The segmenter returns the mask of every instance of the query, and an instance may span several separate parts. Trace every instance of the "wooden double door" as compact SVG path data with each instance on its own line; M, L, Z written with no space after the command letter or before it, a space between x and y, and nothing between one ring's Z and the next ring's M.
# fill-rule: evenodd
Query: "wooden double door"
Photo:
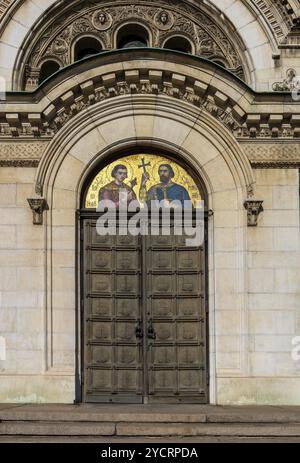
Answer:
M109 236L97 235L95 218L89 218L81 220L82 245L81 263L82 287L82 400L86 402L109 403L208 403L207 329L205 246L188 248L185 236Z

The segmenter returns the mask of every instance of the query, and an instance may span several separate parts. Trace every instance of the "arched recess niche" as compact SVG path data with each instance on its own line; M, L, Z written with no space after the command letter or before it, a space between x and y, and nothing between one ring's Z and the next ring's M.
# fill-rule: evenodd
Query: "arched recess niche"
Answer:
M75 256L78 243L76 212L81 206L81 193L92 172L102 163L108 163L117 153L134 150L164 152L190 166L202 180L207 191L207 208L215 211L208 224L209 245L208 250L209 305L210 401L216 403L219 377L246 375L248 362L245 345L248 341L244 334L247 330L247 267L245 259L245 248L247 229L247 219L243 205L248 186L254 183L251 168L248 161L230 132L211 116L203 113L199 119L197 111L188 104L171 98L147 97L147 114L140 110L138 97L122 97L123 107L119 106L119 98L102 102L84 111L64 126L51 142L38 169L36 181L43 185L43 192L50 208L45 219L45 238L47 254L46 284L48 329L46 333L47 345L47 369L50 374L63 373L75 387L74 375L80 366L80 345L74 344L77 362L71 362L61 365L58 360L66 348L63 339L55 337L51 331L52 321L58 316L61 309L61 281L65 281L64 294L64 307L74 318L74 325L69 327L70 333L78 342L79 323L77 301L78 278L76 262L69 259L69 266L61 266L61 257L62 253ZM237 344L236 361L230 371L222 368L218 358L223 352L217 346L218 337L226 334L222 327L233 306L232 321L237 328ZM231 253L234 266L230 269L223 268L218 257L224 251ZM224 214L230 217L225 227L219 222ZM119 107L118 113L112 110Z

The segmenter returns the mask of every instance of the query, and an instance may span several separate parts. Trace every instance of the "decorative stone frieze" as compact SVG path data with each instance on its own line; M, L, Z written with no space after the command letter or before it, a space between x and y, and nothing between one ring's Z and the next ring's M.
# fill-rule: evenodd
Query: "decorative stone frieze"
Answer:
M98 56L88 63L80 63L71 71L82 78L71 79L65 84L63 74L57 77L55 82L33 96L27 95L27 104L22 103L16 104L12 93L5 105L5 109L0 120L0 139L16 139L21 138L45 140L53 137L64 125L81 112L94 105L113 98L131 97L135 95L146 96L152 95L173 98L189 104L201 111L208 112L229 130L241 142L248 140L259 141L292 141L300 138L300 115L299 106L292 99L288 100L286 94L278 95L276 105L270 104L272 100L270 95L262 96L239 83L233 81L234 77L224 70L216 74L214 66L193 57L185 59L184 66L176 54L169 52L164 53L164 61L160 61L160 52L153 50L146 51L131 50L130 55L130 65L124 66L122 59L123 55L120 51L120 63L116 64L116 53L106 56L105 62ZM107 73L107 64L114 62L114 72ZM232 93L232 84L236 85L236 91ZM47 91L52 94L46 98ZM55 93L51 92L55 84ZM143 63L139 62L143 55ZM146 62L150 67L145 67ZM92 74L88 69L93 69Z
M38 141L34 142L30 141L16 142L4 142L4 141L0 143L0 167L37 167L44 151L49 142L46 141Z
M253 142L241 145L252 166L256 168L272 168L276 167L285 168L300 168L300 143L276 143L278 144L260 143Z
M185 37L193 44L193 51L197 56L201 56L222 65L245 81L245 71L246 61L242 58L243 53L234 42L227 31L223 30L220 24L199 7L180 0L171 1L167 0L160 2L156 0L138 1L134 4L120 3L107 0L99 6L83 3L72 4L72 9L67 9L57 17L53 17L50 22L39 30L24 49L23 57L19 59L19 63L26 63L25 80L27 90L38 87L38 77L37 72L45 60L53 60L63 67L74 62L73 50L74 42L85 34L91 35L100 40L105 50L110 50L116 48L116 38L118 29L125 24L135 22L147 26L150 36L150 47L164 48L164 44L168 38L178 35ZM18 72L24 76L23 64L19 64L23 67Z

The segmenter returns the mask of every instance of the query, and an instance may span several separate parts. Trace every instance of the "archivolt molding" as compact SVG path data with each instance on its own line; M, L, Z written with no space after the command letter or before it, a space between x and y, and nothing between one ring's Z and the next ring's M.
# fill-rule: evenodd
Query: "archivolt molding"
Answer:
M201 115L187 103L173 102L172 108L168 107L163 97L155 97L151 95L144 100L136 96L123 102L121 107L119 100L108 100L101 106L101 102L81 113L79 117L74 119L65 127L57 135L48 146L43 156L36 175L36 193L47 198L50 206L51 202L48 192L56 181L56 177L64 158L72 153L72 148L86 135L95 129L99 129L97 136L101 138L101 126L105 125L107 131L113 130L116 125L120 127L127 125L126 120L139 120L146 116L160 120L166 119L171 127L173 122L178 126L182 126L187 138L192 132L200 139L205 137L225 161L235 183L237 189L243 189L245 195L252 190L254 182L253 173L249 161L232 135L209 114ZM209 178L205 174L205 165L199 165L199 161L193 159L193 155L184 148L185 135L180 142L175 141L171 131L166 139L159 136L160 128L156 136L149 125L146 131L148 135L139 136L139 133L129 131L125 137L116 133L113 138L117 140L112 143L104 142L104 148L99 150L90 161L91 165L118 150L139 146L143 149L148 146L152 148L163 149L186 158L193 165L197 171L203 171L203 177L208 191L212 191ZM201 146L193 151L201 152ZM116 106L119 110L116 116Z
M300 24L300 4L298 0L250 0L254 7L255 6L258 13L263 15L264 18L270 29L273 33L279 47L282 45L295 43L295 39L289 35L292 30L297 30ZM299 35L300 31L298 31Z

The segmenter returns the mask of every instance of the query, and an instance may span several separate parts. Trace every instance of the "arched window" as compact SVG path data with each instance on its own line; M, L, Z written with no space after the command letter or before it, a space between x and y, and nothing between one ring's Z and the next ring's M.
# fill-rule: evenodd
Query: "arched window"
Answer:
M128 24L123 27L118 31L117 38L117 48L121 49L122 48L134 48L145 47L149 46L149 34L147 30L142 26L138 24Z
M55 61L51 60L47 60L42 64L40 72L39 83L40 84L56 72L60 69L60 68L59 64Z
M83 37L77 41L74 48L74 61L77 61L88 57L99 53L103 50L102 46L100 42L100 41L95 38L91 37Z
M189 40L183 37L179 36L169 38L166 42L165 41L164 48L173 50L186 53L192 53L192 46Z

